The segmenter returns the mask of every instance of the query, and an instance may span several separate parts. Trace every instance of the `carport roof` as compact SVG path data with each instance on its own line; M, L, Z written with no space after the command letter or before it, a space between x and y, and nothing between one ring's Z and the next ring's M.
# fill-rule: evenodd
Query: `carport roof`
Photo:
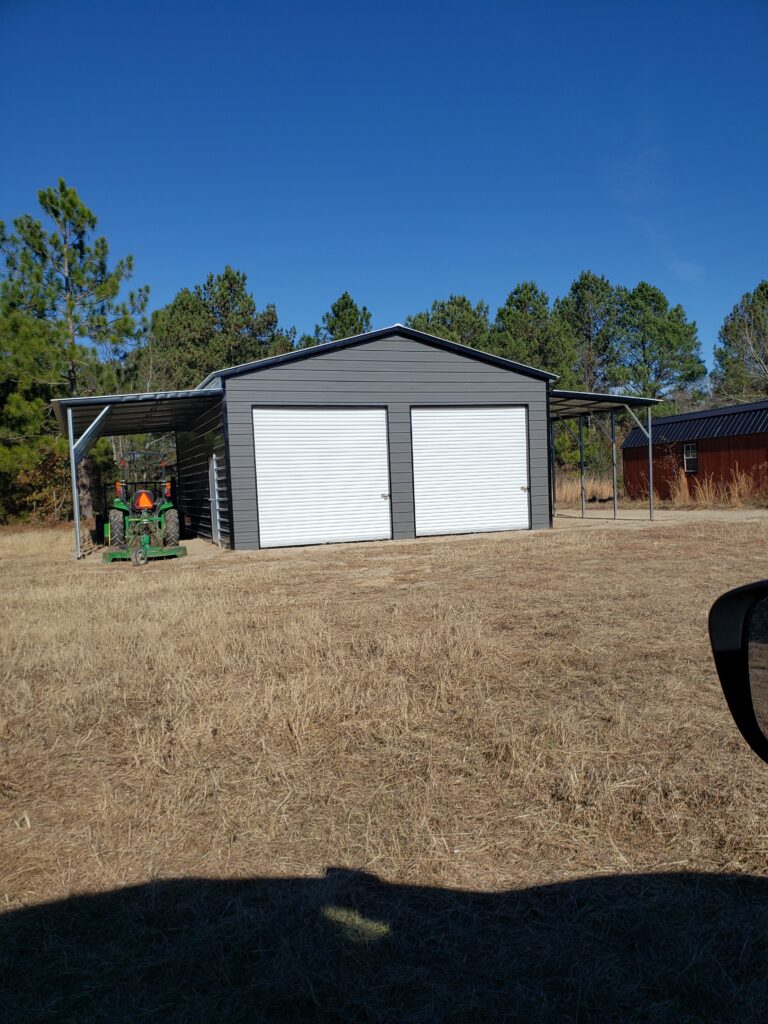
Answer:
M221 388L114 395L74 397L56 399L51 402L61 433L68 434L67 413L71 408L74 440L93 427L96 437L148 433L161 433L185 429L195 417L223 398Z
M640 396L618 395L551 389L550 394L550 419L555 420L574 418L585 415L638 408L644 408L658 404L660 400Z

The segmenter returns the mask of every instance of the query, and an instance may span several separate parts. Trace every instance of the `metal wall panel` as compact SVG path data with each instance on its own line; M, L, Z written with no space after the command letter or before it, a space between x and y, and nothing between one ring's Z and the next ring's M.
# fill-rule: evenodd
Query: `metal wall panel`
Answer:
M180 512L184 515L189 528L196 536L212 540L209 468L209 460L212 453L217 455L216 468L219 505L220 544L231 547L231 533L230 529L231 513L228 494L227 466L221 402L199 416L190 430L176 433L179 505Z
M530 524L526 411L525 407L443 408L420 407L411 410L415 508L415 528L417 536L458 533L527 529Z
M286 364L229 378L225 381L235 547L258 548L259 542L252 412L253 405L364 405L386 407L388 423L393 535L395 539L415 537L415 524L411 451L411 407L430 405L524 405L528 408L531 528L549 528L549 481L546 382L405 338L392 336L349 349L329 352L292 364Z

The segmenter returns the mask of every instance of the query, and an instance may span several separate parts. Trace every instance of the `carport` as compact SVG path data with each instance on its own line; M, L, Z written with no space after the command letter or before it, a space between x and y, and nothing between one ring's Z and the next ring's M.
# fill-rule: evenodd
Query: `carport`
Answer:
M556 515L556 494L555 427L558 422L563 422L578 442L580 464L581 518L586 517L586 490L584 444L584 425L589 425L592 415L608 415L610 419L610 431L606 431L611 443L613 519L618 519L617 447L616 436L616 413L627 411L647 440L649 493L649 519L654 520L653 470L652 407L660 403L658 399L635 396L618 395L551 389L549 393L550 455L552 514ZM634 410L645 410L646 425L643 424ZM573 421L577 421L577 430L572 427ZM601 428L605 430L604 424L598 419Z
M205 536L218 541L228 530L228 495L222 407L223 393L219 386L205 389L101 396L76 397L53 400L52 405L59 427L69 440L71 476L77 559L82 557L80 496L76 468L101 437L172 432L175 436L179 488L181 499L180 512Z

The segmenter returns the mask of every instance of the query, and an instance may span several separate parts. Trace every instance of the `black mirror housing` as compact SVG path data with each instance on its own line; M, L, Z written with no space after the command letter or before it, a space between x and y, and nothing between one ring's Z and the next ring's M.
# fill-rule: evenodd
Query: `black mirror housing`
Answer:
M730 711L743 737L755 753L768 763L768 737L761 727L755 712L750 681L749 648L752 612L757 604L768 597L768 580L737 588L724 594L712 606L709 616L709 630L714 659L722 688Z

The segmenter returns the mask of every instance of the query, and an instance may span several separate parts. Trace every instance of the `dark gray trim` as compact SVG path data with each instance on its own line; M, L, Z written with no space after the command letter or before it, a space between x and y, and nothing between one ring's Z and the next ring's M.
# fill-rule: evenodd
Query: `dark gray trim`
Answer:
M403 337L498 367L540 380L553 381L558 378L555 374L466 346L397 324L391 327L278 355L215 371L201 382L198 389L203 390L214 380L222 380L242 374L256 372L287 363L316 357L327 353L365 344L388 337Z

